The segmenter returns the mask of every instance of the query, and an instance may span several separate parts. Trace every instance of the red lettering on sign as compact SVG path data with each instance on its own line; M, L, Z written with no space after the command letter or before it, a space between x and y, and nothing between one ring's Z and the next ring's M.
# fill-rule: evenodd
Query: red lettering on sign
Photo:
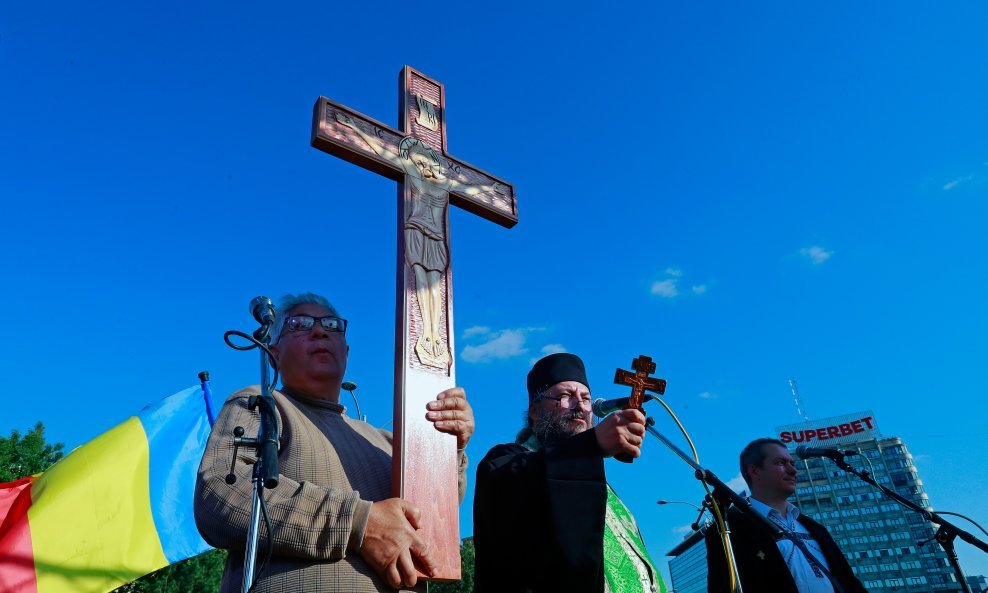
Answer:
M869 416L860 419L834 425L790 431L781 431L779 436L781 441L786 444L795 442L808 444L815 439L819 441L823 441L845 437L858 433L862 433L875 428L874 417Z

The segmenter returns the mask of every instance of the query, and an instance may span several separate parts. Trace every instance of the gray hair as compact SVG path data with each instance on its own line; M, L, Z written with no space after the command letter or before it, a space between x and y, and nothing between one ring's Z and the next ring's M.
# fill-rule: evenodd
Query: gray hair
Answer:
M281 298L276 309L276 315L271 336L271 344L275 344L279 341L286 317L289 311L300 305L307 304L316 304L325 307L330 310L331 314L339 316L339 311L324 296L311 292L306 292L296 295L288 294Z

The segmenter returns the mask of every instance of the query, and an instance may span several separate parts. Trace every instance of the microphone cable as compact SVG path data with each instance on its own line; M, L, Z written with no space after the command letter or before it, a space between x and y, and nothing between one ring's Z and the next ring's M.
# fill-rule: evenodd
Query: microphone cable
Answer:
M266 502L263 496L259 496L259 505L267 532L267 538L265 554L256 573L254 581L247 593L252 593L266 570L273 555L273 539L272 528L266 506Z
M732 556L728 553L729 547L726 520L726 515L721 509L709 486L705 480L701 479L701 483L706 493L706 500L710 500L710 507L718 527L721 541L728 567L728 574L731 592L735 591L737 586L735 575L736 570ZM668 404L660 397L652 395L651 399L659 402L669 414L682 433L689 445L694 461L698 466L702 466L695 446L686 429Z
M264 344L249 334L235 330L230 330L225 332L223 338L225 343L230 347L239 351L248 351L257 348L262 349L267 356L267 360L274 372L270 383L268 389L273 390L279 377L279 369L275 358L268 346ZM242 345L237 345L230 340L230 336L236 336L247 340L250 344Z

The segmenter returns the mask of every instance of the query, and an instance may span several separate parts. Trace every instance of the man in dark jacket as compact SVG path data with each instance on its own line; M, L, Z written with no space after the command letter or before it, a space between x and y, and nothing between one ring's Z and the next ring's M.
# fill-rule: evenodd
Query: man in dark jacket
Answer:
M622 453L638 458L645 431L645 416L638 410L619 410L592 428L590 391L583 362L575 355L560 352L539 360L528 375L529 404L525 426L514 443L495 446L478 466L474 509L475 593L604 593L653 593L665 590L660 577L650 560L632 516L605 480L604 458Z
M740 454L741 472L751 492L750 501L754 510L779 527L785 535L776 542L755 520L733 507L727 512L732 544L744 592L764 593L867 593L833 539L824 527L801 512L787 500L796 490L796 469L792 458L783 443L775 439L761 438L749 443ZM709 593L731 593L727 563L723 544L716 528L711 527L706 535Z

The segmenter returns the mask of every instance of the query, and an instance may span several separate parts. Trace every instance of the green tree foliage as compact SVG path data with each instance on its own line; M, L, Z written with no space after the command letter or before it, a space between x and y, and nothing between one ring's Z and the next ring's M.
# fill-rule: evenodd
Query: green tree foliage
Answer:
M429 590L430 593L472 593L474 589L474 572L475 554L474 545L472 539L465 539L461 545L461 580L452 582L440 583L430 583Z
M227 555L226 550L213 550L200 555L161 569L131 583L116 589L114 593L215 593L219 588Z
M12 481L44 471L51 465L63 457L63 443L47 444L44 435L45 429L42 423L38 422L33 429L22 436L18 430L13 430L8 438L0 436L0 483Z

